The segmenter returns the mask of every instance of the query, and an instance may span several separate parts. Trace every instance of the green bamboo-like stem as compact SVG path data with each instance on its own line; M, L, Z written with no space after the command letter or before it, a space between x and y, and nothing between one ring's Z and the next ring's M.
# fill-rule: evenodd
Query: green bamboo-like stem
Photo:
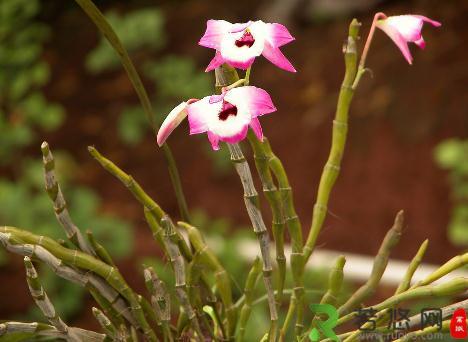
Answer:
M196 315L201 326L202 331L210 335L211 339L215 340L216 338L212 327L208 319L208 315L205 314L202 296L201 286L200 288L202 273L205 266L203 263L202 258L199 254L195 253L191 262L188 263L186 270L186 285L188 293L188 296L194 309ZM223 336L227 336L226 331L223 326ZM206 340L208 337L205 337Z
M286 269L284 251L284 226L287 222L291 239L294 257L291 258L291 264L302 264L302 231L300 222L295 210L292 195L292 191L284 168L280 160L272 151L268 141L265 136L263 143L258 140L250 130L248 136L249 141L254 152L256 166L262 182L263 191L272 211L273 220L272 225L272 230L276 248L276 258L278 266L278 282L277 301L280 302L285 277ZM216 78L216 88L218 92L223 88L236 83L239 79L237 71L233 68L225 64L215 70ZM302 282L301 272L293 272L293 280L298 291L298 296L300 291L303 287ZM273 173L278 182L279 188L275 192L276 187L273 181L272 174ZM243 84L248 85L248 76L251 74L249 69ZM283 213L283 204L285 208Z
M276 258L278 270L276 302L280 305L282 300L286 273L286 259L284 251L284 240L285 220L282 208L281 194L275 185L269 165L270 158L268 157L257 138L253 136L251 131L249 131L248 135L254 154L254 158L256 167L262 183L263 192L268 202L272 212L272 231L275 242Z
M24 256L28 256L42 262L48 266L55 274L64 279L87 289L109 316L113 318L115 323L123 324L121 313L133 325L138 326L138 324L131 315L128 307L124 300L120 297L118 293L100 277L90 272L84 272L66 265L42 246L27 244L11 236L11 234L0 233L0 241L6 249L14 253Z
M465 311L468 310L468 299L465 299L465 300L451 304L442 308L441 310L442 312L442 319L446 319L452 317L454 312L459 308L463 308ZM410 328L416 327L417 326L421 324L421 314L417 314L411 317L410 318L408 324Z
M246 209L252 224L253 229L257 237L259 243L263 264L263 277L266 291L268 295L268 301L270 313L270 319L271 323L269 337L269 341L276 341L277 327L277 323L278 317L272 284L272 267L270 253L270 239L262 217L258 195L252 177L249 166L238 144L227 144L231 157L231 161L233 162L242 184L244 192L244 200Z
M93 233L89 230L85 233L87 233L88 240L99 258L104 262L111 266L116 267L116 266L110 255L106 249L99 243L95 240Z
M138 294L137 297L140 304L147 320L148 321L152 323L155 327L160 328L160 323L159 319L156 315L155 311L153 310L152 306L148 300L144 297ZM157 331L161 333L161 330Z
M41 246L47 250L57 258L70 265L93 272L100 276L129 302L133 314L140 327L148 340L153 341L157 340L156 336L148 324L136 296L117 269L86 253L76 250L69 249L62 246L52 239L44 236L39 236L29 232L21 230L14 227L4 226L0 228L0 233L4 234L0 239L3 243L4 238L8 239L12 238L15 242L19 240L25 243Z
M372 305L372 309L380 311L399 304L404 301L428 298L431 297L443 297L456 295L465 292L468 288L468 278L462 277L457 277L445 283L437 285L427 285L408 290L402 293L394 295L380 303ZM339 318L338 325L340 325L350 320L356 316L356 311Z
M415 287L427 285L434 282L439 279L453 271L459 268L463 267L468 264L468 252L461 255L456 256L451 259L431 274L421 281L411 287L411 288L415 288Z
M403 342L414 341L419 339L423 340L424 336L429 334L440 333L446 333L450 331L450 320L446 320L442 322L442 329L441 327L440 331L438 326L432 326L424 328L424 329L411 332L398 339L397 339L393 342Z
M240 311L239 320L236 335L236 342L240 342L244 341L245 331L246 326L250 316L252 307L252 303L254 299L254 293L255 287L259 278L262 267L261 259L257 256L253 263L248 275L246 281L244 288L244 302Z
M267 138L266 137L261 145L265 154L268 158L268 162L271 170L277 180L282 204L284 219L287 226L291 241L292 251L290 258L290 262L295 294L291 296L287 316L288 318L295 313L296 318L294 334L297 336L301 335L303 328L304 296L303 274L305 265L304 260L302 232L302 226L294 206L292 191L287 175L281 161L273 152ZM291 320L286 319L280 331L280 337L285 335ZM253 142L253 136L249 141Z
M401 236L404 222L404 214L401 210L396 216L395 221L391 229L387 233L383 241L375 258L371 274L367 282L355 292L353 294L338 310L339 315L342 316L349 313L361 304L366 299L373 295L387 266L391 250L394 248L399 241Z
M78 328L69 327L69 332L62 332L55 328L54 326L42 323L34 322L29 323L13 321L8 321L0 323L0 337L4 337L6 341L9 341L9 335L13 335L11 340L16 340L15 338L17 334L31 334L36 338L31 340L40 339L37 337L44 337L49 339L70 341L75 342L81 341L98 342L105 341L107 336L95 332Z
M157 127L155 121L155 117L152 106L144 86L135 67L130 58L125 48L117 35L102 13L91 0L75 0L78 4L93 22L110 44L117 54L138 96L148 120L154 132L157 133ZM178 204L182 219L188 222L190 221L190 217L179 174L174 157L168 144L166 142L162 147L169 171L170 176Z
M248 164L245 159L240 148L237 144L227 144L231 154L231 159L234 163L236 170L240 177L244 190L244 199L248 213L260 243L263 261L264 261L264 280L268 295L271 296L274 292L272 288L271 277L272 268L270 259L269 248L269 240L268 233L265 226L259 209L258 194L253 184L252 178ZM235 69L225 64L220 67L215 69L215 77L216 81L215 88L219 94L223 87L229 86L239 80L238 74ZM275 298L270 298L269 303L271 325L269 337L270 341L276 340L278 319ZM281 246L281 240L277 243ZM279 239L283 239L282 235Z
M343 282L344 275L343 271L346 260L345 256L339 256L335 262L334 267L330 270L328 286L328 290L327 291L322 298L320 302L322 304L328 304L335 305L339 296Z
M132 176L126 173L111 161L98 152L95 147L89 145L88 150L92 157L96 159L103 168L115 177L121 181L124 185L142 205L154 215L159 222L157 226L162 227L161 220L168 217L166 213L161 208L143 189L133 178ZM187 260L191 260L191 253L190 249L181 237L179 233L176 231L177 242L180 248L182 253ZM162 241L158 238L159 234L156 234L158 242ZM153 231L154 234L157 232Z
M97 321L104 331L106 335L114 339L116 339L118 334L117 328L114 326L110 320L102 311L95 307L92 307L92 312Z
M145 283L151 295L151 303L154 310L156 314L160 319L163 330L164 341L174 342L170 328L170 324L171 314L170 312L171 304L170 296L162 280L161 281L152 267L148 267L144 269L144 273Z
M339 294L340 294L344 276L343 269L347 259L343 256L339 256L335 262L335 266L331 268L329 273L328 288L324 295L323 295L321 299L320 304L329 304L334 306L336 304ZM312 327L315 327L317 321L322 318L316 314L312 320L311 328L304 335L307 336L309 332Z
M452 316L454 311L459 308L468 309L468 299L463 301L452 304L442 308L442 319L446 319ZM388 309L384 309L376 314L376 319L375 317L376 325L375 332L379 332L383 333L392 332L386 326L380 327L381 321L378 320L386 313ZM355 330L349 332L338 335L339 341L350 341L354 340L363 332L359 330ZM403 322L408 325L410 329L417 326L421 324L421 314L417 314L409 318L409 321ZM370 328L371 324L367 323L361 328ZM321 342L331 342L331 339L325 339ZM353 337L353 339L349 339L349 337ZM396 322L397 325L400 322Z
M285 319L284 320L282 328L280 329L279 340L281 342L285 340L286 333L287 335L288 328L291 324L293 320L297 305L297 300L296 295L297 294L293 293L290 298L289 304Z
M41 146L41 150L43 155L43 162L45 186L46 191L51 200L52 200L55 214L58 221L63 228L69 240L77 247L83 251L91 255L96 255L96 253L83 236L77 226L74 224L68 211L67 204L57 180L55 173L55 161L53 155L50 150L48 143L44 141Z
M112 324L117 327L118 326L124 325L124 321L122 318L122 313L115 309L115 305L109 301L96 289L88 285L88 290L96 302L102 309L105 315L110 319ZM133 319L133 317L127 313L127 310L125 310L126 316ZM123 303L123 300L119 298L122 303ZM136 325L136 322L132 323Z
M194 330L197 335L198 340L202 340L203 336L197 316L191 304L192 301L189 297L187 289L186 278L185 263L178 246L174 241L174 237L176 234L175 227L169 217L166 215L159 220L149 209L145 208L145 217L149 225L153 226L152 230L158 229L153 227L160 225L163 230L163 239L173 270L175 278L175 286L177 295L181 305L188 317Z
M215 276L216 284L218 293L219 293L224 306L227 320L226 330L228 334L228 338L232 340L236 322L236 311L233 304L232 295L231 282L228 274L216 256L203 239L203 237L198 229L185 222L178 222L178 225L186 231L190 241L196 252L195 254L198 264L205 266L213 272Z
M422 261L422 259L427 249L428 243L427 238L422 244L410 263L404 276L401 282L395 292L395 295L402 293L409 289L412 277ZM368 322L361 327L350 334L344 341L349 342L355 340L364 330L372 327L372 323ZM388 308L381 311L377 313L374 320L376 325L380 325L384 323L387 319L388 315L392 308Z
M412 278L417 269L421 263L427 249L429 241L427 238L421 245L416 254L411 261L403 278L396 290L395 294L398 294L404 292L410 288Z
M356 76L357 58L356 42L358 38L360 23L354 18L349 27L349 32L347 42L344 47L345 71L345 75L341 86L334 122L333 120L332 142L329 156L322 173L317 194L317 199L313 209L312 222L307 240L304 249L305 263L309 259L315 246L317 238L323 225L327 211L328 203L330 194L340 171L341 162L345 147L348 127L348 115L351 102L354 92L352 85Z
M30 293L36 304L44 315L53 326L60 332L67 333L68 329L67 325L64 323L58 314L39 281L37 273L32 263L30 258L26 256L24 259L24 263L26 270L27 281Z

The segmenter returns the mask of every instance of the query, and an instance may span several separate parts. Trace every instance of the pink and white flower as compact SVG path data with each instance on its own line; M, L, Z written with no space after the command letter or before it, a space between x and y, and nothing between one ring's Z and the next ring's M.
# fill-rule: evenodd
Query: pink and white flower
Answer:
M279 49L282 46L294 40L285 26L275 23L266 23L260 20L233 24L224 20L208 20L206 32L199 42L199 45L217 50L215 56L207 67L206 71L210 71L218 67L224 63L228 64L235 68L246 69L251 66L256 57L262 55L275 65L285 70L292 72L297 72L292 65Z
M194 134L207 133L210 142L214 150L219 150L219 141L231 143L237 143L245 138L249 127L251 128L259 140L263 140L263 135L258 116L274 112L276 109L272 102L271 98L265 90L252 86L245 86L229 90L220 95L208 96L198 101L191 104L187 107L188 117L190 129L190 134Z
M440 27L441 23L420 15L402 15L398 16L391 16L384 19L377 20L376 26L385 32L394 42L398 47L409 64L412 64L412 56L407 43L412 42L422 49L425 47L425 42L421 33L424 22L428 22L435 27Z

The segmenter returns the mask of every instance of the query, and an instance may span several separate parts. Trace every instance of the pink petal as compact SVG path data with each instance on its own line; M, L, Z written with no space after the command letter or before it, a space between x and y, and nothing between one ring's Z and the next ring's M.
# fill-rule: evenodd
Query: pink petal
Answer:
M379 20L376 25L379 28L385 32L394 42L401 51L403 55L410 65L412 64L412 58L407 42L399 32L392 26L387 23L386 20Z
M439 27L443 25L439 22L426 17L421 15L413 15L416 17L426 22L430 23L431 25L435 27Z
M199 45L210 48L217 49L219 50L221 41L223 37L223 35L227 33L232 25L232 24L224 20L207 20L207 27L204 36L199 40Z
M423 20L413 15L401 15L397 16L391 16L385 19L379 20L377 24L387 25L391 27L399 33L403 38L405 40L409 42L413 42L420 39L423 24Z
M257 138L261 141L263 141L263 134L261 125L258 118L252 118L252 120L250 124L250 126L252 129Z
M212 146L213 150L219 150L219 137L215 134L209 131L208 130L207 135L209 140Z
M280 47L294 40L295 40L295 38L291 36L291 35L288 30L284 25L276 23L269 23L265 25L267 25L267 29L268 39L271 45L276 48Z
M205 72L208 72L213 70L225 63L225 61L223 57L221 55L219 51L216 51L216 53L214 57L209 64L205 70Z
M172 132L183 120L188 114L186 109L187 105L187 102L183 102L177 106L171 111L163 122L158 132L157 137L157 145L162 146L168 137Z
M426 45L426 44L422 36L420 36L422 37L418 40L414 42L419 48L424 49Z
M235 23L231 25L228 32L231 33L237 33L243 31L248 27L251 25L252 21L250 21L246 23Z
M222 141L234 144L245 139L248 131L248 125L246 125L236 134L232 136L226 137L219 137L221 141Z
M236 88L230 90L226 93L225 98L232 103L236 104L236 105L243 102L248 106L248 110L252 117L253 118L276 111L276 107L275 107L269 94L264 90L260 88L253 86L244 86Z
M197 134L206 132L208 128L206 120L207 116L213 111L217 111L217 109L209 103L209 97L206 97L201 100L193 103L187 106L188 117L190 130L190 134Z
M265 42L264 48L262 54L263 56L275 65L284 70L292 72L296 72L295 68L292 65L289 61L282 53L279 49L280 48L275 48L272 46L267 42Z
M232 67L244 70L248 69L253 63L255 59L255 56L249 58L243 61L237 60L232 59L226 56L225 55L224 60L225 62Z

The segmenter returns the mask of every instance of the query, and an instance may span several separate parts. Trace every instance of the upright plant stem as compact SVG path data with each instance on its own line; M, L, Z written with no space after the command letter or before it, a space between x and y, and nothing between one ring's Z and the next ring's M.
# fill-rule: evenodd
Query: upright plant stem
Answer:
M29 257L24 257L24 262L26 270L27 280L29 290L36 304L40 309L44 315L53 326L58 330L63 333L67 333L68 329L67 325L61 319L40 283L37 273Z
M292 191L284 168L280 160L273 153L266 137L263 142L259 142L257 138L250 131L248 137L254 153L258 173L262 182L263 190L272 211L273 220L272 224L272 228L276 249L276 258L278 266L278 289L276 298L279 304L281 301L284 285L286 270L284 251L284 228L287 223L292 243L291 267L293 271L293 276L294 286L296 294L290 298L299 298L299 305L297 305L297 329L302 330L302 320L303 276L302 233L301 224L295 210L292 195ZM225 64L215 70L216 76L216 88L219 92L222 88L233 84L239 80L236 70ZM278 183L278 189L274 183L272 175L275 177Z
M338 310L340 316L347 314L353 310L374 293L387 266L391 251L399 241L401 236L404 222L404 215L402 210L396 216L394 224L390 230L387 233L374 260L372 271L367 282L355 292L353 294Z
M273 152L267 138L264 138L264 141L260 144L261 150L268 159L268 163L271 171L277 180L285 223L288 229L291 241L292 249L290 260L292 275L294 286L294 293L291 297L286 318L280 333L280 340L284 339L285 334L292 319L292 315L296 312L296 320L294 333L297 337L302 333L303 327L304 297L304 286L303 282L304 268L304 258L303 249L302 228L301 223L295 209L291 187L286 173L281 161ZM252 135L249 140L252 145L255 141Z
M244 302L241 309L240 314L238 328L236 336L236 342L240 342L244 341L245 330L249 317L250 317L252 305L254 297L254 292L255 286L259 278L262 267L261 261L259 257L257 256L248 275L245 283L244 292Z
M151 293L151 304L155 311L156 315L160 318L162 327L163 327L164 341L174 342L170 328L171 308L171 303L170 296L168 292L164 283L158 277L153 268L149 267L144 270L145 283L149 292Z
M286 273L286 258L284 252L284 236L285 222L282 205L281 194L275 184L269 166L269 159L257 138L253 136L251 131L249 131L248 136L252 146L254 153L255 164L261 180L264 194L268 202L272 212L272 231L275 242L276 258L278 269L277 293L276 300L279 306L282 300Z
M195 302L190 299L187 288L186 279L186 273L184 260L180 252L179 246L174 241L174 234L176 236L175 227L169 217L166 215L159 220L150 210L145 209L145 217L148 223L152 228L153 231L157 229L157 225L161 227L163 232L163 239L173 270L175 278L175 284L176 292L183 310L191 322L193 329L197 335L197 340L202 341L203 339L203 335L201 331L197 316L192 306L191 302Z
M43 162L45 186L47 193L51 200L52 200L55 214L58 221L63 228L69 240L77 247L83 251L91 255L96 255L96 253L91 245L84 238L78 227L74 224L68 211L67 204L57 180L55 173L55 160L47 142L44 141L41 146L41 150L43 155Z
M416 254L411 261L403 278L396 290L395 294L401 293L409 289L411 284L411 281L415 272L421 263L427 249L429 241L426 239L421 245Z
M356 42L358 38L360 24L355 18L350 24L347 42L344 48L345 69L345 75L341 87L339 95L335 118L333 122L332 143L329 156L322 173L319 185L316 202L313 209L312 221L311 226L304 250L305 264L311 255L316 243L317 238L319 234L326 216L329 198L331 192L339 173L343 154L345 149L348 126L348 115L351 102L354 92L352 88L353 83L356 76L357 58Z
M155 117L152 106L144 86L125 48L117 35L100 10L94 4L91 0L75 0L83 10L94 23L111 45L117 54L138 96L148 120L155 135L157 131L157 126L155 122ZM189 213L179 174L174 157L168 144L166 143L162 147L169 170L170 176L178 204L181 216L184 221L190 222Z
M273 270L271 262L270 251L270 240L262 216L259 203L258 194L255 188L249 166L238 144L227 144L230 152L232 161L240 178L244 191L244 202L255 233L257 237L260 247L263 263L263 277L268 298L271 325L269 335L269 341L272 342L276 341L278 315L272 285L271 275Z
M203 236L197 228L184 222L179 222L178 225L184 229L187 233L190 241L195 250L195 256L197 263L196 267L208 268L215 276L216 287L225 308L226 318L226 330L228 334L227 339L233 339L236 320L236 311L233 303L231 285L229 275L219 260L203 239Z

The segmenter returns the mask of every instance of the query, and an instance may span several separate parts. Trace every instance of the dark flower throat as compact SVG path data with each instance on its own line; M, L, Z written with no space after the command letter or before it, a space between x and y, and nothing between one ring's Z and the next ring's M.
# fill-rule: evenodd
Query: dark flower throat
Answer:
M247 46L249 49L255 42L255 40L251 33L247 30L246 30L241 38L235 41L235 45L238 47L240 47Z
M236 116L237 114L237 107L228 102L224 101L223 100L223 105L222 109L218 115L218 118L222 121L223 121L227 120L229 116Z

